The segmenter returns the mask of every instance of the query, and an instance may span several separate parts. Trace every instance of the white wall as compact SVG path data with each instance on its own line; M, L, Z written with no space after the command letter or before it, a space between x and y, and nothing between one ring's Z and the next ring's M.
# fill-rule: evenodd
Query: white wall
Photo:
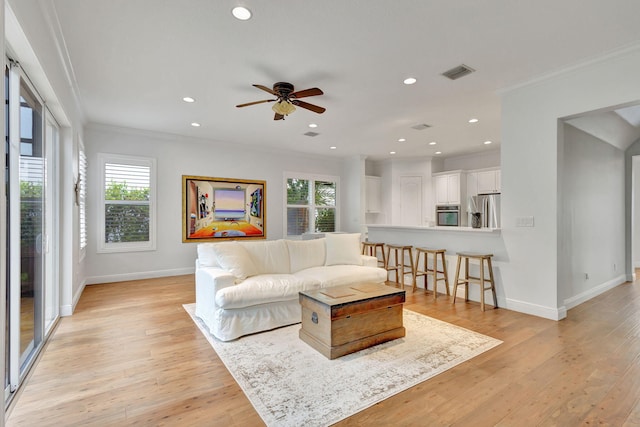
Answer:
M632 217L632 262L633 268L640 268L640 156L635 154L632 158L632 209L631 213ZM634 144L639 144L639 141Z
M504 92L502 96L502 142L501 147L503 236L510 260L502 269L508 308L557 319L567 316L563 291L559 293L558 261L559 235L558 230L561 217L559 202L565 196L558 176L558 157L562 147L557 143L562 130L558 119L620 105L633 103L640 99L640 87L637 77L640 73L640 48L636 46L562 73ZM516 227L516 219L523 216L534 216L535 227ZM612 241L610 246L625 245L625 241ZM631 267L626 263L626 272Z
M342 190L341 200L354 196L349 194L349 179L341 176L344 170L343 161L334 158L269 151L246 146L186 138L172 135L103 126L91 126L85 129L85 143L89 165L88 180L88 199L89 237L86 264L87 283L98 283L192 273L196 252L196 243L182 243L182 203L181 176L188 175L266 180L267 184L266 197L266 228L267 240L283 238L284 208L284 171L339 176ZM97 229L95 225L99 203L98 197L99 173L96 167L98 153L106 153L153 157L157 160L157 250L148 252L110 253L97 253ZM349 214L349 209L342 209L341 220L344 224L350 223L343 217Z
M625 152L625 160L626 180L625 184L626 192L626 214L625 221L627 233L632 237L627 240L626 250L627 252L626 263L631 266L627 274L627 280L635 280L635 268L640 268L640 140L633 143Z
M342 219L340 226L341 231L366 233L365 220L365 199L366 193L365 188L366 184L365 179L365 156L354 156L343 160L343 170L344 182L340 183L341 192L340 196L341 206L341 210L340 215Z
M624 241L625 237L625 223L624 152L570 125L564 124L563 157L560 169L563 196L560 207L560 220L558 228L559 249L558 260L559 296L568 309L604 291L625 281L624 269L625 255Z
M454 170L470 170L494 167L500 167L500 149L492 149L483 152L445 158L442 163L442 170L435 171L433 172L438 172Z
M57 193L60 198L60 211L56 218L60 220L60 315L70 315L82 291L84 284L82 272L83 267L78 248L78 209L74 202L73 187L77 170L77 140L81 138L84 119L76 94L64 48L55 37L60 28L56 27L57 22L51 15L52 3L33 0L11 0L7 2L10 9L6 16L6 40L9 52L16 59L34 84L61 127L60 140L60 166L58 170L60 186Z

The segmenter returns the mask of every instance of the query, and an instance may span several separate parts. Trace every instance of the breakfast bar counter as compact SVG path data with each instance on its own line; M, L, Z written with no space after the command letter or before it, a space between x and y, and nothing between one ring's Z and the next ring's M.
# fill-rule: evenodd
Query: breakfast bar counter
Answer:
M500 229L461 227L433 227L372 224L367 226L368 230L368 242L381 242L387 244L394 244L411 245L415 247L441 248L446 249L448 256L455 256L457 252L473 252L492 253L496 262L505 261L507 256Z

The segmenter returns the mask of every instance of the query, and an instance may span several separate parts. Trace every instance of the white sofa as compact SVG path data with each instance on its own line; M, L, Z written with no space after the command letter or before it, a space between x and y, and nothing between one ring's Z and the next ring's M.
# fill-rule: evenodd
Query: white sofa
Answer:
M301 311L299 300L299 291L369 282L384 283L387 277L386 269L377 267L377 258L360 254L360 234L345 233L341 234L329 234L323 239L299 241L286 240L264 241L236 241L197 244L198 258L196 262L196 315L203 321L214 336L224 342L249 334L301 322Z

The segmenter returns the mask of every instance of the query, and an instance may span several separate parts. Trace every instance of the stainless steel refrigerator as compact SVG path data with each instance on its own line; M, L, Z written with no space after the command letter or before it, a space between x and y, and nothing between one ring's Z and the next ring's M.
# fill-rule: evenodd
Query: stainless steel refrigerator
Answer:
M481 227L492 228L501 228L500 213L500 194L487 194L485 195L470 196L468 209L469 217L469 224L472 225L472 219L471 217L473 213L480 213Z

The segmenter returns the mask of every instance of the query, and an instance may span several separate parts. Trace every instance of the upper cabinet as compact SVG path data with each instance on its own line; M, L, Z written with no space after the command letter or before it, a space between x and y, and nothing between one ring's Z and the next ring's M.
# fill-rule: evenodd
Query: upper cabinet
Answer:
M381 210L381 178L374 176L366 176L366 190L365 213L379 213Z
M466 180L465 174L461 172L452 172L450 173L446 173L434 175L436 202L437 205L460 205L462 200L465 198Z
M478 193L478 173L476 172L468 172L467 175L467 196L476 196Z
M477 194L492 194L501 192L501 173L499 169L497 170L491 170L481 171L477 172Z

